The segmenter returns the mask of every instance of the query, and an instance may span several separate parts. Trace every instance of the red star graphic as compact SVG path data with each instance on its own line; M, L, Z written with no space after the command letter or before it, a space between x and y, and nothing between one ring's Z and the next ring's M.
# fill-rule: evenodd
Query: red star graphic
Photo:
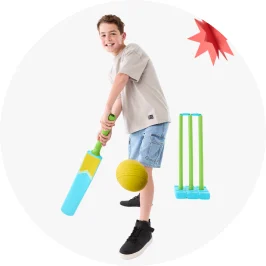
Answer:
M199 33L187 39L198 42L200 43L199 47L195 56L196 57L207 51L208 51L213 65L215 64L216 57L220 58L219 57L219 50L225 58L227 60L225 53L227 53L233 55L233 53L230 48L227 42L227 39L217 30L209 24L203 20L201 21L195 19L197 25L200 31Z

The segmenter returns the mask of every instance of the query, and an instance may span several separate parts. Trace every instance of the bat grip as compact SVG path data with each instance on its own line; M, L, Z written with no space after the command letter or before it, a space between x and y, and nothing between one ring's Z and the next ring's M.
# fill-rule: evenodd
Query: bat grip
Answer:
M100 152L102 147L102 143L99 141L98 140L93 150L92 151L93 154L97 156L100 156ZM114 114L111 114L108 116L108 120L111 121L115 121L116 118ZM110 130L102 130L102 134L106 136L109 134Z

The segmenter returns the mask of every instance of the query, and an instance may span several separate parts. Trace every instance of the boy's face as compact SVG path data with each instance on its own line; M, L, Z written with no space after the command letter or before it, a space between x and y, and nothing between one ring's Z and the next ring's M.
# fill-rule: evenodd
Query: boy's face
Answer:
M126 35L125 31L123 34L120 33L117 27L117 25L113 24L105 23L101 23L99 27L99 33L101 40L102 45L104 49L108 52L112 53L113 55L117 55L124 46L124 42Z

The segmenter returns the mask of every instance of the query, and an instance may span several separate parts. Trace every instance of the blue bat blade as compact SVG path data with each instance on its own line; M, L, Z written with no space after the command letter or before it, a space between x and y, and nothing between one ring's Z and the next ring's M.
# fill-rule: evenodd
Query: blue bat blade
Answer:
M87 172L82 172L84 173L78 173L73 183L61 208L61 211L65 214L69 216L73 216L79 205L88 188L89 187L92 180L90 176L89 176Z

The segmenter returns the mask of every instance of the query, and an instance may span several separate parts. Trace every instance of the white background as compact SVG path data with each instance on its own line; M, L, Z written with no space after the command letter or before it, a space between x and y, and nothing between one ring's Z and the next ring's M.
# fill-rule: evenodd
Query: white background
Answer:
M56 24L67 17L91 5L93 1L77 1L71 4L64 1L23 1L23 4L18 1L10 1L6 4L1 4L1 69L1 107L5 92L17 66L31 47L51 28ZM12 265L19 261L31 265L35 264L44 265L51 263L74 264L83 265L87 264L88 260L73 254L49 238L31 221L17 201L6 177L5 179L2 162L1 164L1 180L0 197L2 210L0 231L1 235L1 254L0 261L6 265ZM217 265L250 262L260 265L266 264L262 253L263 245L258 244L265 239L265 230L262 226L266 223L262 216L263 207L262 202L264 182L261 177L265 175L265 165L253 194L243 211L225 231L203 248L177 261L183 265L190 265L194 263L208 265L215 263ZM265 103L265 94L261 89L266 86L262 79L263 64L261 67L264 46L261 33L262 29L259 4L254 1L252 7L243 3L239 6L229 5L229 1L224 1L219 5L216 0L211 6L211 1L201 1L200 7L195 5L196 1L189 1L185 3L179 2L182 9L201 17L215 25L234 45L239 53L244 57L258 84ZM253 9L254 18L247 16L249 11ZM163 1L174 4L179 1ZM167 263L172 264L177 262Z

